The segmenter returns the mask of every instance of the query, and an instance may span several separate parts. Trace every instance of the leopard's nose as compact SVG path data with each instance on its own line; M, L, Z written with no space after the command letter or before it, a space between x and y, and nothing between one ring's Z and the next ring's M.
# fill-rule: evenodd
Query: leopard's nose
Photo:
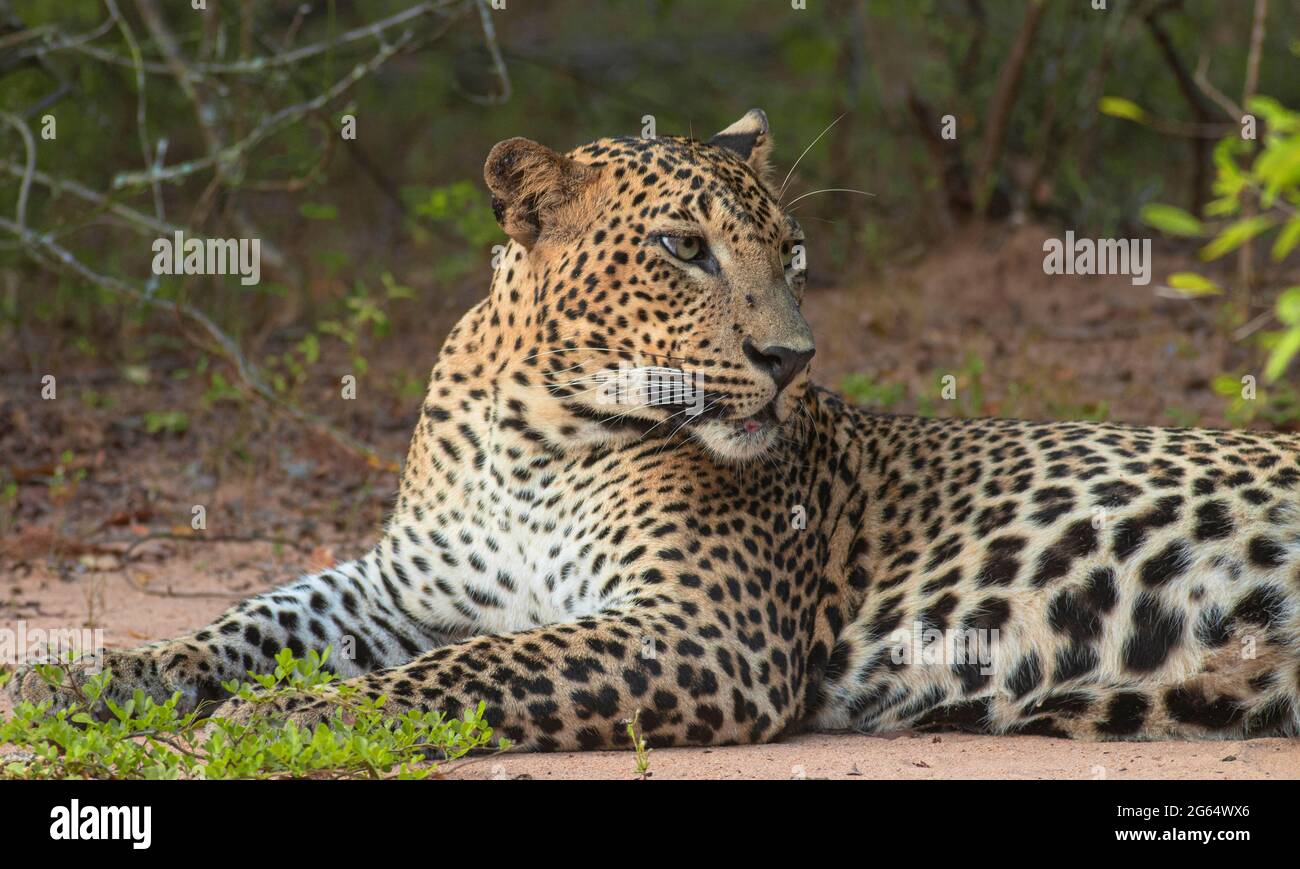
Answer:
M747 339L743 345L744 352L753 364L761 370L765 371L773 378L778 394L805 368L815 353L815 347L810 346L804 350L778 345L770 345L760 349Z

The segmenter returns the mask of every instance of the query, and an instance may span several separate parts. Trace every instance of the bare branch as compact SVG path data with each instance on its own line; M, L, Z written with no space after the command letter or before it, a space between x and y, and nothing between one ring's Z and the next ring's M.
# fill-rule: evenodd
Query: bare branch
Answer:
M16 206L15 215L17 225L22 228L26 228L26 211L30 189L35 169L35 142L30 128L25 121L9 112L0 112L0 118L16 129L23 139L26 153L26 160Z
M471 100L481 105L500 105L509 101L512 93L512 84L497 41L492 15L485 0L476 0L485 43L493 62L495 72L502 88L498 94L485 96L466 94Z
M1047 5L1043 0L1027 0L1025 15L1017 38L1003 67L994 96L991 101L981 156L974 175L974 199L977 211L982 214L987 206L992 185L992 175L1000 160L1012 111L1041 20Z
M143 58L133 32L120 11L115 0L105 0L112 17L127 44L134 65L137 94L137 105L136 114L137 132L145 165L152 165L155 161L148 137L146 87L146 77L143 67ZM163 216L163 204L160 184L154 182L152 189L156 216L161 220Z
M31 180L49 189L54 195L66 191L121 218L130 225L149 232L169 235L182 229L177 225L158 219L111 199L72 179L55 178L39 170L35 170L30 173ZM15 177L22 178L28 174L24 167L0 157L0 169Z
M189 74L193 76L216 75L262 75L272 69L294 65L304 60L353 43L381 36L387 31L425 16L434 14L477 0L430 0L416 5L385 19L339 34L336 38L316 43L282 53L226 63L199 63L188 66ZM64 50L71 50L86 54L98 60L126 67L133 67L131 60L116 53L88 44L113 27L110 19L108 26L78 37L52 41L45 45L30 47L14 54L19 58L37 56ZM143 69L152 74L172 75L174 71L167 63L146 62Z
M1198 63L1198 67L1194 77L1195 82L1202 92L1220 107L1234 123L1239 123L1244 113L1242 108L1221 92L1208 78L1209 66L1208 57L1202 55Z
M205 170L230 164L240 159L252 148L302 116L319 111L367 75L371 74L412 41L412 33L408 30L395 42L381 46L380 51L366 63L356 65L348 74L315 98L280 110L262 120L248 136L216 153L202 158L165 167L155 167L146 171L119 173L113 180L114 189L152 183L156 180L174 181Z
M1248 57L1246 76L1243 92L1243 105L1248 103L1255 96L1258 85L1260 64L1265 33L1265 26L1268 10L1268 0L1255 0L1250 46Z
M1268 0L1255 0L1253 20L1242 101L1242 105L1247 106L1254 97L1257 89L1262 48L1265 32L1265 25L1268 9ZM1242 304L1248 308L1250 302L1252 286L1254 282L1254 246L1253 239L1247 239L1238 252L1238 274L1239 292ZM1252 201L1243 202L1242 213L1243 218L1251 218L1256 212L1256 203Z

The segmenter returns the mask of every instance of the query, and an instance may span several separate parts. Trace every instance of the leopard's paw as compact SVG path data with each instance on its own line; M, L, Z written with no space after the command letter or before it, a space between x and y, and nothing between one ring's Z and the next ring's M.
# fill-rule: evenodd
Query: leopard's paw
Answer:
M50 703L50 712L76 707L86 708L99 719L107 719L111 714L107 701L122 705L132 698L138 689L158 703L164 703L179 691L178 712L185 714L196 710L206 701L215 701L224 695L224 690L212 675L208 655L202 648L170 641L127 651L102 651L52 669L33 664L20 667L5 687L13 702ZM93 705L86 692L87 681L105 670L112 671L107 688Z
M104 665L102 657L95 655L88 655L70 663L53 665L43 662L20 665L5 686L6 693L15 705L26 702L36 705L49 702L49 712L53 713L76 706L84 707L89 704L84 690L88 680L101 672Z

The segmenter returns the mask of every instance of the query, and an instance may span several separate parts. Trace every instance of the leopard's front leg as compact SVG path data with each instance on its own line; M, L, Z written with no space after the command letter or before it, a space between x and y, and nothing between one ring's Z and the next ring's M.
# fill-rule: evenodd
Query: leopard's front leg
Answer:
M387 696L385 709L397 713L413 709L458 716L484 702L486 722L521 748L536 750L583 750L628 746L627 721L639 712L639 726L651 746L751 743L770 740L796 718L803 686L802 654L773 634L764 635L761 626L748 638L722 635L716 626L672 612L604 616L505 635L480 636L432 651L402 666L381 670L349 681L368 697ZM272 710L260 704L256 711L310 726L329 719L334 710L329 699L290 697L278 700ZM255 712L240 701L232 701L217 713L245 719Z
M6 688L16 701L50 702L53 710L84 704L84 683L102 668L111 669L113 676L107 692L94 711L102 717L109 713L103 699L123 703L139 689L159 703L179 692L179 711L207 713L228 696L221 683L247 680L247 674L274 671L276 654L286 647L301 657L311 650L332 650L326 667L344 678L401 663L453 639L410 614L397 597L398 588L387 577L394 572L396 553L382 544L371 554L241 602L196 633L130 650L110 651L75 662L67 668L60 685L51 685L32 665L19 670Z

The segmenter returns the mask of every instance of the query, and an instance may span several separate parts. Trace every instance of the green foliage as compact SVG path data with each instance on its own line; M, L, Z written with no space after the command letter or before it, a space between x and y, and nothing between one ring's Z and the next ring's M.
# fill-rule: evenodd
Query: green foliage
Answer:
M358 279L331 316L320 319L310 331L283 352L267 356L263 362L270 383L277 392L292 394L307 380L321 359L322 339L331 338L341 342L347 350L351 372L361 376L369 370L369 360L366 354L367 341L383 339L390 333L392 321L388 312L391 303L414 298L414 292L408 287L398 283L388 271L381 274L382 293L372 291L365 281ZM219 397L227 395L229 390L219 387L214 375L214 382L209 394ZM228 386L223 378L220 384Z
M867 407L888 409L898 404L904 399L906 392L904 386L898 383L880 383L868 374L854 373L844 377L840 384L840 391L851 401Z
M167 411L149 411L144 414L145 431L150 434L182 434L187 430L189 425L188 416L185 411L177 410Z
M985 394L983 380L985 365L981 357L973 353L968 353L960 369L956 372L940 372L936 374L931 393L918 399L918 413L923 416L951 416L965 418L988 415L989 411L985 406ZM949 387L953 392L952 396L945 394ZM946 380L951 377L951 384Z
M492 749L494 733L483 719L484 704L456 719L437 713L408 712L392 718L383 715L384 698L370 701L323 669L329 653L296 659L289 650L280 652L273 674L250 674L251 684L227 683L226 690L250 704L263 705L288 695L327 695L339 708L329 723L310 728L257 716L248 724L176 713L179 693L160 705L139 691L123 705L104 700L110 716L102 722L88 713L102 697L113 676L108 670L91 677L76 691L80 697L72 707L51 714L49 704L19 703L12 718L0 723L0 743L12 744L22 753L4 758L0 779L228 779L388 777L424 778L438 771L438 762L458 759L473 751ZM74 686L64 665L41 665L36 670L53 685ZM510 743L500 738L495 750L506 750ZM12 675L2 676L0 686Z
M1288 383L1280 381L1266 385L1255 384L1251 375L1222 374L1212 380L1211 388L1225 400L1224 414L1229 424L1234 427L1244 427L1255 421L1262 421L1274 427L1284 427L1300 419L1300 391Z
M1300 114L1286 108L1273 98L1257 97L1248 104L1249 110L1260 118L1264 132L1257 142L1234 135L1220 141L1214 151L1215 178L1212 186L1216 198L1207 205L1206 214L1220 220L1211 229L1172 206L1150 205L1142 212L1146 222L1168 233L1209 238L1199 253L1204 261L1215 261L1251 242L1276 230L1269 255L1277 263L1291 255L1300 241ZM1263 371L1265 381L1278 382L1300 350L1300 287L1288 287L1277 295L1273 313L1283 329L1260 332L1257 342L1266 353ZM1238 379L1227 376L1216 382L1216 391L1228 398L1228 419L1241 422L1260 417L1280 421L1293 407L1288 388L1272 390L1269 401L1261 395L1243 399ZM1195 273L1181 272L1170 276L1169 285L1191 296L1221 293L1217 283Z
M403 189L403 196L416 219L410 228L417 242L428 241L431 229L444 234L447 244L435 267L436 277L445 282L459 280L474 271L487 269L489 261L488 247L491 243L503 241L503 236L494 217L489 199L481 184L467 180L459 180L446 185L429 187L411 186Z

